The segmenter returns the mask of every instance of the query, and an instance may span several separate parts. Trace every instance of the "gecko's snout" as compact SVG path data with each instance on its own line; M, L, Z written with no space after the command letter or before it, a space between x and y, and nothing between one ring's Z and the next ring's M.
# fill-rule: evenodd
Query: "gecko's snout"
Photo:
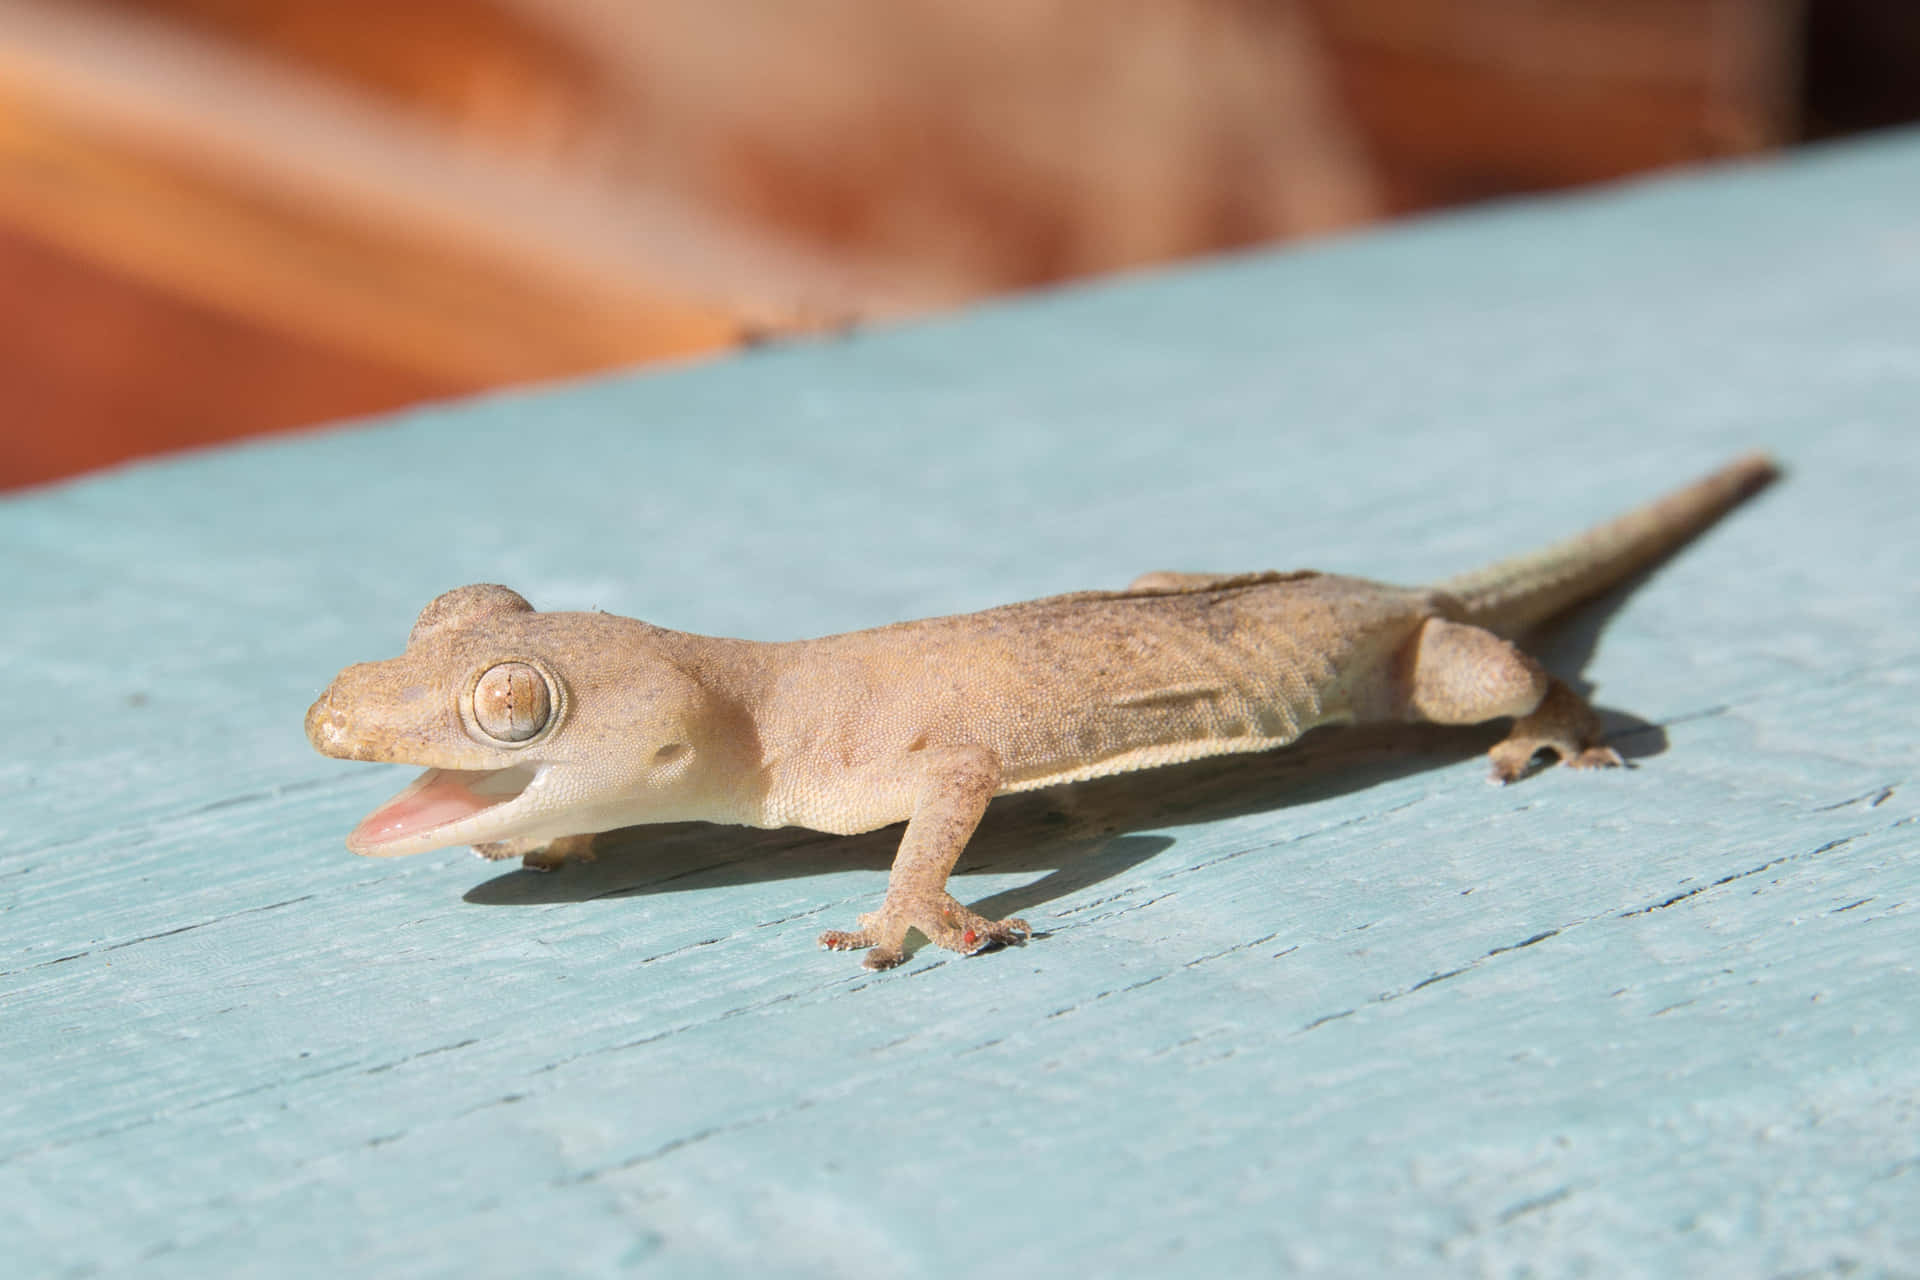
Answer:
M332 758L354 760L383 760L391 758L373 749L377 725L368 723L379 718L355 714L355 708L368 705L364 699L356 696L356 686L351 678L359 668L350 668L334 679L307 710L304 729L311 744L319 753Z
M348 727L346 713L334 706L334 685L330 684L306 711L305 732L312 746L322 754L338 758L345 754L344 741Z
M443 690L404 662L355 664L342 670L308 708L304 722L307 739L318 753L336 759L459 769L489 769L504 763L473 744Z

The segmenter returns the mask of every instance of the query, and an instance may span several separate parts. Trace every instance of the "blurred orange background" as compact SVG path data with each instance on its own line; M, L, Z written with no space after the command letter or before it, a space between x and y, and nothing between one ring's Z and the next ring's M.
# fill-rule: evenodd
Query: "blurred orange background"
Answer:
M32 484L129 457L350 416L476 389L722 350L744 342L925 312L1010 290L1235 247L1324 234L1441 206L1611 179L1920 118L1920 5L1898 0L566 0L0 0L0 487Z

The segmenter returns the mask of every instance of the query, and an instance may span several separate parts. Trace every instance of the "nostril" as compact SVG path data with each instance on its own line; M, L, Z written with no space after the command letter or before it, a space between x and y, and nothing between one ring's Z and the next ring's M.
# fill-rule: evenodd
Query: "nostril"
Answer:
M346 711L333 705L334 688L330 687L311 705L305 719L305 726L309 739L319 746L324 739L336 739L345 733L348 723Z

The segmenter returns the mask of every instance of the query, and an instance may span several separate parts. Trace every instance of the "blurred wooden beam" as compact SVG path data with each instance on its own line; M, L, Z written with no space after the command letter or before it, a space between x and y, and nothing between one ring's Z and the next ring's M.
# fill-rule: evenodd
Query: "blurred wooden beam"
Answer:
M159 450L201 446L242 436L375 412L477 389L480 384L441 378L248 321L224 309L201 305L0 225L0 374L0 489L40 482Z
M0 220L90 260L192 299L441 380L479 384L533 379L726 347L747 332L803 326L806 318L779 297L830 291L798 260L776 263L763 238L752 244L645 193L570 187L562 174L536 172L500 157L450 146L447 137L292 73L148 22L21 0L0 0Z
M941 306L1007 289L1360 225L1386 214L1584 182L1768 147L1792 136L1798 0L994 0L646 0L52 0L0 0L0 309L50 333L0 334L0 368L19 374L0 398L0 440L44 421L43 447L91 422L73 465L99 460L109 439L131 452L364 411L411 398L695 354L751 337ZM239 366L275 370L299 395L221 396ZM72 372L64 400L39 394L54 369ZM146 445L109 416L147 419ZM145 360L146 350L172 351L192 368ZM104 398L87 369L122 383Z
M1803 0L1459 0L1305 0L1320 23L1342 95L1366 137L1395 211L1426 209L1481 198L1611 179L1659 168L1750 153L1787 143L1796 133L1797 43Z

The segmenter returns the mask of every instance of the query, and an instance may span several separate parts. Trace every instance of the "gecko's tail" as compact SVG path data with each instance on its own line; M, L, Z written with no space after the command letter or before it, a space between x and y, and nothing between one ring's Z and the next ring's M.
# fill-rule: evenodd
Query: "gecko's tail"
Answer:
M1685 487L1599 526L1536 551L1435 584L1435 589L1453 596L1464 607L1460 620L1511 637L1659 562L1779 475L1779 469L1767 455L1749 454Z

